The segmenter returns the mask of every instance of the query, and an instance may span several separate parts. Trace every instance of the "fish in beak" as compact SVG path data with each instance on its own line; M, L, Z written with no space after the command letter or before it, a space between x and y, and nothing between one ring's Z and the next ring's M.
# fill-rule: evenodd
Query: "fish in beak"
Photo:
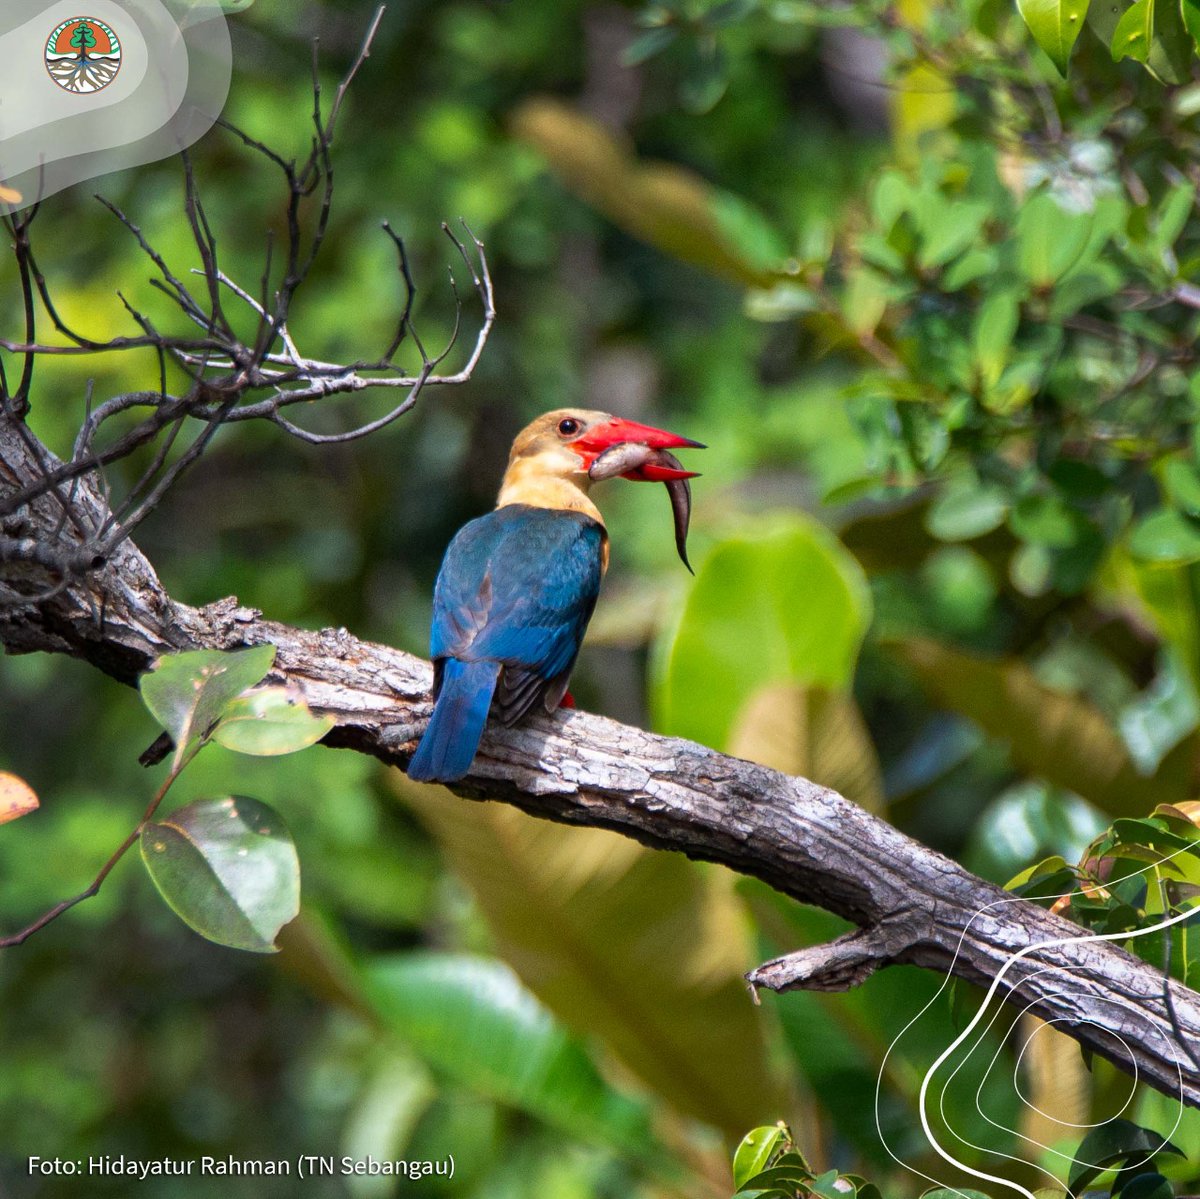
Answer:
M666 485L672 506L677 551L686 568L694 574L687 555L686 543L690 523L691 491L688 480L698 476L698 472L687 471L667 448L656 448L644 442L623 441L611 446L592 460L588 472L593 482L620 476L635 481L662 482ZM673 445L684 445L694 448L706 448L700 443L656 430L648 430L653 433L671 439ZM612 422L629 426L634 422ZM645 431L648 426L634 426Z

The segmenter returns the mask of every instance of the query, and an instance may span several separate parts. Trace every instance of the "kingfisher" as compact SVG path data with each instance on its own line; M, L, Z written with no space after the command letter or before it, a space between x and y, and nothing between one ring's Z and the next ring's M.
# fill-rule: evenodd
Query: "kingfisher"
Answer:
M512 726L539 702L550 712L568 699L567 686L609 562L609 539L603 517L588 493L593 482L618 474L631 480L665 482L671 491L681 556L688 508L678 497L694 473L683 469L668 451L675 448L705 448L699 442L600 411L562 409L543 414L515 438L494 511L466 523L449 544L435 584L430 652L434 667L435 710L407 769L413 780L449 782L464 778L470 768L490 712L505 726Z

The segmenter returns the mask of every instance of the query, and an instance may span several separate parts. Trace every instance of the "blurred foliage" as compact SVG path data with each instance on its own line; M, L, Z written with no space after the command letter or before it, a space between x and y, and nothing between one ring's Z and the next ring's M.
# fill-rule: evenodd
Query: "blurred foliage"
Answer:
M613 567L572 687L580 705L816 777L987 877L1033 890L1182 978L1196 955L1183 920L1170 934L1129 935L1192 902L1200 713L1199 219L1195 204L1200 97L1190 57L1175 87L1150 53L1114 60L1103 20L1166 5L1090 5L1086 36L1033 39L1009 0L675 0L656 2L414 0L391 7L343 112L331 236L291 330L311 354L353 360L388 343L400 290L382 218L409 239L422 331L435 345L454 322L439 222L463 216L488 245L501 317L472 384L432 395L387 432L350 446L306 448L268 427L228 429L138 534L172 594L197 604L231 593L282 621L334 625L422 652L438 558L456 527L489 506L513 433L541 410L577 402L676 428L711 445L695 493L695 583L675 561L660 489L615 484L598 493L613 536ZM719 870L406 785L354 753L248 758L217 742L194 759L171 792L178 806L232 791L256 796L287 822L303 870L303 909L270 959L213 947L175 921L142 871L120 866L99 895L0 960L0 1189L6 1196L126 1195L124 1178L30 1178L26 1156L289 1159L303 1153L440 1160L454 1153L455 1177L423 1179L419 1192L477 1199L729 1196L732 1140L783 1118L815 1188L862 1175L891 1197L969 1181L935 1155L916 1121L922 1075L955 1035L974 994L909 966L887 970L848 995L791 994L751 1008L738 975L765 957L844 932L844 923ZM157 731L133 696L79 662L7 658L0 662L0 768L35 790L42 807L0 827L0 905L6 932L83 886L137 822L148 787L136 757ZM262 1L231 17L236 69L227 117L287 154L306 150L310 38L320 36L322 84L332 86L371 18L366 0L321 0L298 12ZM99 337L130 331L117 291L157 319L164 314L134 246L81 188L48 202L33 233L67 319ZM986 1042L1026 1096L1056 1094L1080 1125L1124 1114L1180 1148L1154 1162L1175 1187L1197 1181L1200 1120L1044 1029L1022 1061L997 1027ZM980 1073L963 1064L960 1101L926 1115L966 1164L1036 1187L1067 1179L1080 1135L1035 1125L1012 1085L974 1105ZM217 129L192 154L227 270L256 280L281 196L267 166ZM57 451L71 445L86 398L157 383L154 359L112 355L40 363L32 426ZM189 263L179 164L166 162L98 182L174 263ZM191 1179L187 1195L294 1195L289 1179ZM313 1197L405 1194L394 1177L341 1176L306 1183ZM385 409L369 394L312 412L331 431ZM20 327L9 262L0 267L0 319ZM181 1193L172 1179L137 1184L145 1199ZM1084 6L1022 3L1024 15L1071 13Z

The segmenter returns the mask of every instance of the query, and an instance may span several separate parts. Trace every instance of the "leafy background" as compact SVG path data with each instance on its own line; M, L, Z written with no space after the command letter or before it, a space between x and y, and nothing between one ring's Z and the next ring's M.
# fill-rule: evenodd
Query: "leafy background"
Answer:
M1114 64L1104 27L1078 40L1066 82L1007 2L663 2L396 3L343 114L333 235L292 331L316 354L356 356L389 340L398 292L384 217L410 241L429 341L453 319L439 222L463 216L489 247L501 317L473 384L434 395L388 432L347 447L309 448L251 427L227 431L139 534L172 595L199 604L231 593L282 621L336 625L422 653L436 564L456 526L489 506L512 434L539 411L575 402L657 422L707 442L694 519L694 583L675 559L660 489L612 484L601 497L614 538L613 565L573 689L582 706L818 778L987 877L1050 896L1088 884L1071 915L1130 931L1192 897L1200 664L1196 168L1200 95L1189 60L1155 78L1133 54ZM100 895L0 960L0 1190L10 1195L127 1194L128 1182L30 1179L26 1155L292 1159L301 1153L456 1158L454 1181L422 1181L419 1192L485 1199L729 1195L731 1149L749 1128L784 1118L813 1168L870 1174L890 1196L923 1189L892 1155L947 1182L964 1182L933 1155L915 1118L921 1076L977 1000L964 986L935 999L937 977L896 967L845 996L792 995L751 1007L739 975L767 955L837 934L840 922L716 869L419 787L350 753L252 759L207 746L172 791L172 803L242 793L270 804L293 832L304 878L303 907L272 958L209 945L178 922L134 863L123 863ZM158 729L135 695L70 660L0 660L0 764L37 788L42 809L0 829L0 913L12 928L83 884L135 823L155 782L135 762ZM319 34L326 83L352 58L372 10L356 0L293 8L263 0L232 18L237 72L226 116L283 151L305 151L310 39ZM126 329L116 289L155 312L145 264L83 187L49 202L35 232L70 321L100 336ZM1183 1151L1160 1165L1181 1187L1197 1177L1200 1121L1045 1031L1021 1064L1021 1086L1038 1107L1082 1124L1124 1112ZM256 279L264 230L281 218L276 181L228 135L214 131L193 155L226 258ZM953 1105L957 1152L1033 1186L1066 1176L1077 1141L999 1087L985 1115ZM99 394L154 382L154 363L115 356L42 365L33 427L61 451L77 427L89 378ZM178 163L164 163L100 182L171 259L188 262ZM295 1182L192 1180L188 1195L292 1195ZM313 1196L405 1194L391 1179L339 1178L307 1186ZM1151 949L1180 979L1194 963L1183 936ZM1178 875L1144 868L1179 841ZM0 307L11 329L19 312L8 272ZM146 1199L180 1193L175 1181L146 1181Z

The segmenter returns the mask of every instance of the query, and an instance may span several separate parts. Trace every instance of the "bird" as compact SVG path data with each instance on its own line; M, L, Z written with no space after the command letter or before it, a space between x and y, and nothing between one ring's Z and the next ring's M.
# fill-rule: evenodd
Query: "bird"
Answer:
M548 712L560 707L608 565L609 541L603 517L588 493L595 479L617 471L630 480L674 483L695 476L664 451L676 448L705 448L700 442L603 412L583 409L557 409L535 419L514 440L494 510L463 525L448 546L435 583L430 648L434 671L432 716L407 767L409 779L452 783L468 774L490 713L506 726L512 726L540 702ZM615 450L629 445L646 447L642 455Z

